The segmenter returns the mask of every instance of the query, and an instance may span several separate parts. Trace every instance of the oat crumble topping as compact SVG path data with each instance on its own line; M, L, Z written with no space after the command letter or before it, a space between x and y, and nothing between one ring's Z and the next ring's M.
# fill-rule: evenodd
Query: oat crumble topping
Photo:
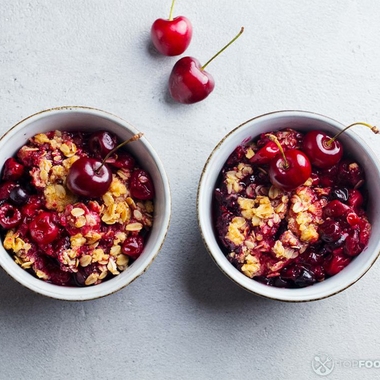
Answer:
M119 274L127 268L134 259L123 252L122 246L130 237L137 236L145 238L153 223L154 204L152 200L142 200L132 197L129 187L131 172L137 168L112 167L113 177L109 190L99 199L84 199L70 192L65 183L71 165L81 157L89 155L87 142L89 134L84 132L51 131L33 136L28 143L19 149L16 158L28 170L20 182L24 183L29 182L30 199L21 211L30 204L35 207L30 215L23 216L23 222L16 227L3 231L3 245L12 255L18 265L36 275L40 279L62 285L78 286L99 284L103 281ZM32 220L42 209L54 214L55 220L60 229L58 238L45 246L37 244L30 235L29 227Z

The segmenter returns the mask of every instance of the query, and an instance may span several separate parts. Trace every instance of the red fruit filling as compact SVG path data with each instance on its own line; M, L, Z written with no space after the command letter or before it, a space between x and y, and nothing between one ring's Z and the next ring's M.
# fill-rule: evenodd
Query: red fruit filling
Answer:
M153 210L154 186L149 174L140 168L135 158L126 151L118 151L110 156L104 165L111 174L111 179L105 190L100 192L85 184L83 191L72 192L67 184L69 171L73 164L81 159L93 160L105 155L117 144L116 136L107 132L97 132L93 134L85 132L52 131L35 135L12 157L5 162L0 183L0 228L3 239L3 245L14 258L16 263L40 279L59 285L72 286L85 286L98 284L121 273L143 252L145 239L153 223ZM74 184L80 187L80 181Z
M366 248L370 237L371 226L366 215L366 195L364 170L354 159L344 156L330 167L318 161L318 167L311 165L311 175L302 185L290 190L285 187L280 188L268 174L272 161L277 159L268 134L262 134L255 140L237 147L227 160L222 170L214 192L214 224L220 245L229 261L240 271L248 277L271 286L293 288L305 287L324 280L340 272L358 255ZM286 129L270 133L278 139L285 153L295 149L302 150L304 134L291 129Z

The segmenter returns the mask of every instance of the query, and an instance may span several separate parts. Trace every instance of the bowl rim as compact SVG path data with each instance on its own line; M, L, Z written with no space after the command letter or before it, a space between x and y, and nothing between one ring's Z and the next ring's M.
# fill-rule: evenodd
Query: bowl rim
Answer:
M162 162L158 155L153 147L144 135L140 140L152 158L157 168L162 183L163 191L163 199L165 203L163 207L164 214L162 222L158 227L157 240L151 252L144 259L144 263L135 268L133 274L121 280L119 275L98 285L86 287L66 287L49 283L36 278L17 265L1 244L0 250L3 250L8 256L0 254L0 267L14 280L35 293L51 298L68 301L86 301L101 298L112 294L122 289L131 283L145 272L150 266L162 248L170 226L172 206L171 192L169 180ZM47 116L63 113L75 113L94 116L108 120L133 133L139 132L131 123L112 113L97 108L86 106L60 106L43 110L30 115L19 121L7 130L0 138L0 145L5 140L24 128L31 123ZM24 279L24 274L28 275Z
M201 209L201 204L207 191L205 184L207 174L211 169L210 165L212 161L218 154L220 148L242 128L251 123L261 119L274 116L297 116L306 117L332 125L338 129L342 129L346 126L336 120L319 113L310 111L285 109L272 111L255 116L241 123L228 132L216 145L212 150L207 159L203 167L198 184L196 205L198 226L206 250L222 273L240 287L252 294L262 297L278 301L295 303L321 300L337 294L345 290L354 284L366 274L380 256L380 250L369 260L365 268L346 285L325 293L318 296L298 297L296 292L307 288L293 289L286 289L292 291L294 296L290 297L282 294L278 295L270 295L264 290L273 289L274 287L262 284L247 277L226 260L225 256L221 250L214 234L213 237L217 244L218 248L218 253L214 252L203 228L207 222L203 216ZM380 165L375 154L365 141L357 134L355 134L355 139L360 140L362 146L366 146L367 150L371 152L371 156L380 169ZM248 286L241 282L246 282L247 279L251 281L253 286ZM348 130L346 133L352 137L352 131ZM229 156L225 153L225 160ZM275 288L281 291L282 288Z

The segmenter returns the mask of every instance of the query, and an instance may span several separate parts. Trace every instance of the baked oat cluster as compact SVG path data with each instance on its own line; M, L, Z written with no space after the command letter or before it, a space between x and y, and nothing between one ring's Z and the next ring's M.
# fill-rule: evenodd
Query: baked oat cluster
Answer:
M313 166L311 176L305 183L288 192L271 184L268 174L268 162L258 164L253 156L263 154L260 150L269 143L268 134L263 134L257 139L236 148L223 167L214 194L214 224L220 244L230 262L246 276L269 285L280 287L305 287L334 275L340 271L365 248L369 239L371 227L365 212L366 198L364 172L358 163L348 157L343 157L339 163L328 169L319 169ZM303 134L290 128L270 133L278 139L285 152L289 149L302 149Z
M0 221L4 247L13 256L16 263L40 279L59 285L78 286L96 285L121 273L141 254L146 237L152 225L154 208L153 204L154 190L150 176L136 164L135 159L124 150L117 151L108 158L106 163L112 172L112 182L105 194L97 198L86 198L72 193L66 185L66 179L73 163L83 157L93 157L102 158L102 146L99 142L99 137L85 132L68 132L59 130L35 135L12 157L5 162L0 187ZM103 131L95 133L106 137L112 146L116 144L116 136ZM142 181L132 184L131 177L138 178ZM145 190L140 197L138 193L141 189Z

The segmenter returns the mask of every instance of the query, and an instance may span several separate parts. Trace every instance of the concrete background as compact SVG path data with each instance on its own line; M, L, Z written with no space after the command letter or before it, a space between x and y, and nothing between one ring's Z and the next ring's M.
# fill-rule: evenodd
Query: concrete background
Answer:
M321 352L329 354L336 364L330 379L374 379L380 377L380 369L355 368L357 360L380 360L379 299L380 262L376 264L360 282L338 295L322 301L300 304L282 303L259 298L247 293L225 278L209 257L201 241L196 220L196 189L201 170L212 149L226 133L245 120L266 112L283 109L300 109L322 113L345 123L361 120L376 124L380 122L380 2L376 0L303 0L177 1L175 15L183 14L192 20L194 31L193 40L185 55L194 55L203 63L243 27L247 28L241 38L207 68L217 81L215 90L206 101L188 106L172 103L168 97L166 85L168 76L177 58L160 57L149 44L149 28L156 18L168 16L171 1L111 0L0 0L0 133L4 132L21 119L39 110L62 105L84 105L100 108L119 115L143 131L161 157L170 179L173 197L172 223L164 247L148 271L124 290L103 299L81 303L60 302L37 295L19 285L0 270L0 379L318 379L311 366L313 358ZM379 139L358 126L359 132L380 157Z

